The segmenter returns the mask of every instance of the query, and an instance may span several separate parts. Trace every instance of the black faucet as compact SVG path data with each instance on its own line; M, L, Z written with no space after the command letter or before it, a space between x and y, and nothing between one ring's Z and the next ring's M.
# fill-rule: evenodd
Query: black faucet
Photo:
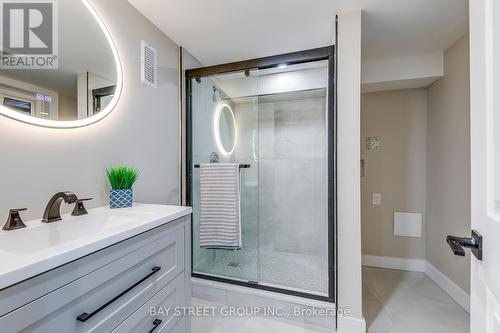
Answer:
M60 206L63 200L69 204L77 203L78 199L75 194L69 191L61 192L56 194L51 198L46 207L43 217L42 222L46 223L50 223L62 220L61 219L60 212Z

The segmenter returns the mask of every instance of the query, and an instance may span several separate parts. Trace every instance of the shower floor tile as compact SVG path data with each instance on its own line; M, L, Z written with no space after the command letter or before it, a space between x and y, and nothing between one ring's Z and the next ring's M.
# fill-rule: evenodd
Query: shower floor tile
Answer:
M209 274L224 277L235 278L235 279L255 281L257 280L257 265L256 252L247 250L234 251L228 250L216 250L215 259L207 264L199 268L197 272Z
M301 255L293 253L265 251L261 253L261 259L260 263L261 271L261 281L270 284L301 289L308 291L318 292L328 294L328 260L324 257L309 255Z
M323 293L327 294L328 290L328 263L327 258L318 256L298 254L294 253L270 251L261 251L260 256L260 266L257 262L257 255L255 251L248 251L244 252L236 251L218 251L215 260L195 270L198 273L202 273L219 276L260 282L285 289L289 288L298 289L307 292ZM256 271L259 267L260 272Z

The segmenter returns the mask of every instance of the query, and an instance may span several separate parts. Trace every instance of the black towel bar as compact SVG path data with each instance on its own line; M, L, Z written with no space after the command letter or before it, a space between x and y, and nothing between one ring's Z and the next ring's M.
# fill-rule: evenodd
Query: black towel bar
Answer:
M244 169L249 168L252 166L249 164L240 164L239 167L240 169ZM200 164L194 164L194 168L200 168Z

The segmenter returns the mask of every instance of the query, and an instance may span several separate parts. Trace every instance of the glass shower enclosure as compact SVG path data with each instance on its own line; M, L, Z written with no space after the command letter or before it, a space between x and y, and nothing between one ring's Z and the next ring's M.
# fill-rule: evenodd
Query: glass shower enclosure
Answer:
M307 51L237 63L197 69L187 71L187 203L193 207L192 260L193 276L218 281L327 301L334 302L335 175L334 47L326 47ZM198 166L204 163L240 163L240 191L242 248L238 250L200 248L200 178Z

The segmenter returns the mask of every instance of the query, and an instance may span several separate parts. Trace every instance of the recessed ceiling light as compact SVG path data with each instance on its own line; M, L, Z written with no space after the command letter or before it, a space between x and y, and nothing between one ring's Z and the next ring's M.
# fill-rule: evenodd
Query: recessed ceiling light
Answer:
M279 63L278 68L283 69L287 67L288 66L285 62L284 64L280 64Z

